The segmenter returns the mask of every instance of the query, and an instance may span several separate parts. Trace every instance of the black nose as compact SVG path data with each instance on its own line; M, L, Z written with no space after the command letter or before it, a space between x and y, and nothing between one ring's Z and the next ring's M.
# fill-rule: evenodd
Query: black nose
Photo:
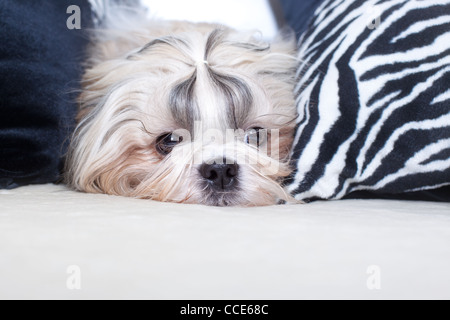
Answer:
M214 164L210 165L206 164L203 164L200 169L201 175L208 181L217 189L221 191L231 190L236 185L237 181L237 177L239 172L239 166L236 164L228 165L230 164Z

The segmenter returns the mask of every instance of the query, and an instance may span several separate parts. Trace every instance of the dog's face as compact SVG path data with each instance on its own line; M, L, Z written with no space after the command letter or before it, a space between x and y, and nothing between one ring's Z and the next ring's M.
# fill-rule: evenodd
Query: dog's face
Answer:
M296 62L294 41L281 41L271 46L257 41L252 37L224 28L218 29L208 25L174 24L168 30L160 30L157 37L132 34L97 43L92 55L91 64L85 75L78 126L71 145L67 163L67 178L70 185L81 191L134 197L161 201L219 206L254 206L275 204L279 200L291 200L280 184L289 173L288 158L293 138L296 114L293 92Z

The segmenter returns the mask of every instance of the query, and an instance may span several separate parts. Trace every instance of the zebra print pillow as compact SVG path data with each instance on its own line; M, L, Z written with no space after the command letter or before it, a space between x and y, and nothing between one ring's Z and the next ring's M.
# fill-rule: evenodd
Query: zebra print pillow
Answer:
M450 0L325 0L317 10L309 29L303 36L300 43L301 66L298 74L297 99L299 115L298 129L293 154L296 170L288 182L288 188L299 200L328 199L340 199L353 192L362 190L386 194L394 194L434 189L450 185Z

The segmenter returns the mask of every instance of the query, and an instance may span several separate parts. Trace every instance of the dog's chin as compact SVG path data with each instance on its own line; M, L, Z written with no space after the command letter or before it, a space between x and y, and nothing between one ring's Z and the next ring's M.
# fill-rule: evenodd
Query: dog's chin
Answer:
M239 192L235 191L233 192L218 192L207 194L203 197L203 199L197 202L204 205L214 207L248 207L246 208L255 207L260 207L277 205L280 200L275 196L269 198L263 199L253 198L255 199L247 198L242 190Z
M272 201L267 201L262 204L261 200L255 199L252 201L248 199L243 195L243 191L233 191L219 192L208 192L204 193L199 200L192 203L199 204L214 207L245 207L264 206L268 206L277 204L277 201L275 197L273 197Z
M260 207L277 205L282 201L290 203L294 200L282 190L278 182L274 181L262 183L260 180L259 184L264 184L264 187L257 187L257 181L246 181L240 180L238 185L234 188L230 190L219 190L206 182L200 183L198 190L186 201L181 201L181 203L192 204L199 204L214 207Z
M202 199L199 199L202 204L209 206L218 207L241 206L245 205L244 200L241 195L242 191L237 190L221 191L217 190L207 184L203 189L204 190L202 194Z
M232 193L226 192L222 193L218 193L212 194L206 197L205 201L205 205L216 207L222 207L239 206L241 201L239 201L239 199L237 195Z

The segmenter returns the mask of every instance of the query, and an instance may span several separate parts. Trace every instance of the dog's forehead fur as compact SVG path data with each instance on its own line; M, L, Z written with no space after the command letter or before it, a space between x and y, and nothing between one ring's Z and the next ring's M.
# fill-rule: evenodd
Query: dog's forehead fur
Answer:
M296 45L288 41L281 41L272 46L254 37L254 33L237 32L226 27L217 25L170 22L158 28L151 28L151 35L141 31L133 36L114 33L114 41L102 39L94 45L91 61L93 67L86 72L85 80L87 84L81 98L82 108L90 108L112 90L103 85L109 83L117 87L131 79L153 79L154 83L142 89L149 93L148 110L141 110L148 113L158 110L169 111L172 121L171 127L192 130L196 121L202 121L206 127L218 129L248 129L252 126L271 127L271 123L267 123L270 115L277 114L286 119L293 116L292 92L293 88L293 71L297 63L292 55ZM81 110L81 119L89 112ZM167 120L158 123L167 127Z
M180 78L173 86L167 98L169 107L175 122L181 127L192 131L196 122L205 122L206 126L225 129L235 129L244 128L251 118L259 115L254 108L256 95L264 95L255 78L260 74L261 69L251 74L246 65L254 63L270 50L270 45L263 43L259 45L245 42L241 39L234 39L231 30L224 28L203 28L204 32L198 31L163 37L152 40L146 44L136 53L131 54L127 59L137 61L153 61L158 58L158 65L153 66L158 69L163 68L167 76ZM264 105L264 101L259 101L258 112L269 112L269 107ZM206 92L215 92L214 96L204 94Z
M252 115L254 103L254 94L246 81L236 76L217 73L206 64L204 66L196 67L192 75L186 80L181 81L170 91L169 98L169 107L173 117L178 124L182 127L191 130L194 126L194 122L206 122L206 124L215 128L232 129L236 129L243 128L248 121L248 117ZM205 91L216 91L215 96L205 95Z

